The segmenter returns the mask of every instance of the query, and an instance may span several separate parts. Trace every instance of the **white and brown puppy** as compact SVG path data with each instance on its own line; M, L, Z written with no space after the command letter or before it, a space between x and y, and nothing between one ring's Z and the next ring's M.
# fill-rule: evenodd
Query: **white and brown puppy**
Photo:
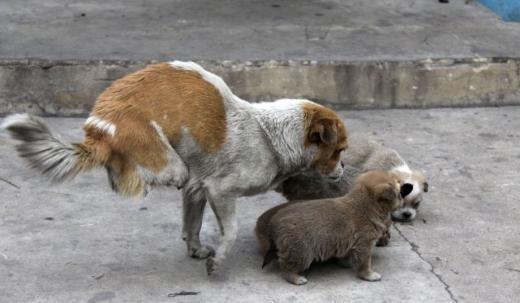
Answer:
M280 192L290 201L329 198L337 197L345 195L350 189L354 180L360 174L372 170L387 170L396 173L400 176L402 184L411 184L414 190L404 198L404 203L402 207L392 212L392 219L396 221L411 221L416 217L416 213L419 206L423 199L423 193L428 192L428 184L423 174L419 171L410 169L408 165L397 152L396 150L381 145L371 140L360 134L353 134L349 136L349 146L348 151L342 154L342 161L345 166L343 175L340 180L336 182L322 177L311 172L306 172L300 175L291 177L278 186L276 190Z
M380 238L387 228L386 224L392 211L401 206L402 202L402 197L409 193L412 189L410 184L401 186L398 174L386 171L370 171L359 176L348 194L341 197L282 204L267 211L259 217L255 230L260 250L264 257L264 267L273 257L277 257L282 274L286 280L294 284L304 284L308 281L299 274L307 269L314 261L323 261L333 258L337 258L344 262L353 261L359 277L369 281L377 281L382 277L371 269L371 252L376 240Z
M315 170L333 179L339 178L343 172L339 154L347 147L347 136L344 124L333 111L310 101L287 99L265 103L251 104L235 96L221 78L192 62L175 62L150 65L115 82L98 97L90 116L84 124L85 138L82 143L69 144L50 132L40 118L24 114L18 114L7 117L2 124L20 142L17 147L20 156L28 160L33 167L54 181L62 181L73 177L85 170L100 166L106 168L113 189L121 194L131 196L144 195L149 187L155 185L172 185L183 188L183 235L190 255L199 258L210 257L207 262L207 270L210 274L223 259L235 240L237 229L235 202L237 197L266 191L290 176L306 170ZM216 251L200 244L199 237L206 200L210 203L219 223L221 235Z

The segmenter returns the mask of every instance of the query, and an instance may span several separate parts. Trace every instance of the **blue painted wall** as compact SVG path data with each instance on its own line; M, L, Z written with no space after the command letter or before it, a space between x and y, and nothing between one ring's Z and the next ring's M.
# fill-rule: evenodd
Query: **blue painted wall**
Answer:
M479 0L480 3L492 10L497 14L503 19L507 21L515 21L520 22L520 0Z

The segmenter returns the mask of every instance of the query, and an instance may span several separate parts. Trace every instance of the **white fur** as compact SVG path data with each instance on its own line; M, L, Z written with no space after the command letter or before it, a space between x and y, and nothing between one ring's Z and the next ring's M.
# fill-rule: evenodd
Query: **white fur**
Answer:
M22 114L16 114L10 115L5 118L0 126L0 128L6 129L11 126L14 125L19 124L17 125L22 125L26 123L30 120L30 115L26 113Z
M406 163L403 163L403 164L392 169L400 172L407 173L409 175L413 174L412 173L411 169L409 167Z
M47 127L42 119L28 114L14 114L5 118L1 127L10 131L12 136L22 141L17 145L17 149L20 156L27 159L32 167L39 170L53 181L62 181L71 177L71 173L76 164L76 160L73 146L68 143L63 141L60 137L52 133Z
M104 132L106 132L111 135L114 136L116 131L116 126L112 123L102 119L96 116L91 116L85 121L85 125L89 125L95 127Z
M225 100L241 99L232 93L231 89L228 86L223 80L222 78L208 71L203 68L198 64L190 61L188 62L175 60L169 63L172 67L176 69L180 69L190 71L194 71L201 75L204 80L212 84L220 93Z
M305 100L293 99L280 99L273 102L265 102L250 104L256 110L254 114L266 135L269 137L271 145L275 152L284 154L284 159L278 159L283 173L286 168L294 166L295 162L303 161L310 165L312 157L315 153L317 148L316 146L312 146L306 150L302 149L304 142L304 115L302 109L302 103L309 102Z
M420 192L421 190L421 186L417 181L412 178L412 171L406 163L403 164L392 169L392 170L404 173L406 176L404 180L403 181L407 183L409 183L413 185L413 189L411 193L410 194L406 196L405 200L411 200L415 198Z

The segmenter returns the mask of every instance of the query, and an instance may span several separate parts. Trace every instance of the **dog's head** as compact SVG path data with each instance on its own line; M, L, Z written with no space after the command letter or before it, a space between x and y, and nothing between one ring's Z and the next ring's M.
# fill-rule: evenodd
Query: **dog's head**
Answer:
M412 189L410 192L406 191L403 197L404 203L402 207L392 212L392 219L395 221L404 222L408 222L414 220L416 216L418 207L419 207L423 199L423 194L428 192L429 186L424 176L421 172L417 171L412 171L408 173L397 172L400 178L401 187L405 186Z
M305 148L312 150L314 154L311 167L320 173L334 179L339 179L343 174L343 165L340 160L341 152L347 148L347 132L344 124L334 111L312 102L308 101L303 104L304 119L305 127L305 138L304 142Z
M370 194L374 200L378 203L385 206L385 208L389 206L392 210L396 210L402 207L404 203L403 195L407 196L412 189L409 185L403 186L400 184L400 180L398 175L388 171L383 171L375 170L364 173L357 178L354 187L361 186L365 188Z

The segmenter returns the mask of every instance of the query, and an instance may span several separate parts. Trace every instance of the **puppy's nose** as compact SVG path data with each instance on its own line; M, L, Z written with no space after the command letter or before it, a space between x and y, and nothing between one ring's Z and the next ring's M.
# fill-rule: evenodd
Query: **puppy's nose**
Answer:
M402 213L403 218L408 219L410 218L412 214L411 213L411 212L406 211Z

